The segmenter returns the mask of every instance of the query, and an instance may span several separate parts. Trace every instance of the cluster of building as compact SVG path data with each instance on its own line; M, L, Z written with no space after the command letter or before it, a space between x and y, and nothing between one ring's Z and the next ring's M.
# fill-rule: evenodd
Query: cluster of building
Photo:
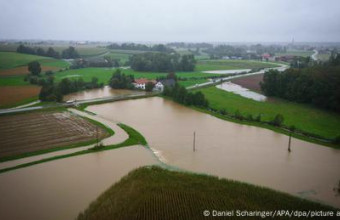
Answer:
M277 56L273 56L268 53L264 53L263 55L262 53L262 60L265 61L278 61L289 62L293 61L296 56L292 55L287 55Z
M171 87L175 85L175 83L176 83L174 79L170 79L154 80L150 80L145 78L141 78L139 79L135 79L133 84L136 89L138 89L145 90L147 82L148 83L152 83L154 86L153 90L158 91L163 91L165 86Z

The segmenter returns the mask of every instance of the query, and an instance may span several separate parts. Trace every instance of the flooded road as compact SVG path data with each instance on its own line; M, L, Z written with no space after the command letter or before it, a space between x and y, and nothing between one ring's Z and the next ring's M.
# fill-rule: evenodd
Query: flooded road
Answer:
M139 167L158 163L151 151L141 146L131 146L112 150L83 155L49 162L0 174L0 212L1 219L12 220L38 220L73 219L103 192L113 184L118 181L130 171Z
M340 207L340 196L336 197L334 190L340 179L340 151L292 138L292 152L288 153L288 137L265 129L228 122L193 110L175 103L158 97L144 99L132 100L89 106L87 110L92 111L107 119L123 122L135 128L145 136L150 145L164 162L187 170L215 175L231 179L243 181L275 189ZM196 130L196 152L193 152L193 134Z
M102 98L118 96L124 95L139 94L146 94L144 91L130 90L117 89L113 89L108 86L104 86L103 88L94 89L82 91L77 92L66 95L63 97L63 101L74 100L86 100L91 99Z

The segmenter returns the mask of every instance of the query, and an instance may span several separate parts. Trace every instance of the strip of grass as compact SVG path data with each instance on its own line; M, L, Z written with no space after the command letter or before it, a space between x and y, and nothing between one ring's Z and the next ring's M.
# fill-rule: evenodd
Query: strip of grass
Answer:
M324 137L328 139L333 139L339 135L340 127L340 116L335 113L322 110L316 108L308 105L299 104L278 99L273 100L275 101L260 102L245 98L241 96L212 87L200 89L208 100L210 107L219 110L223 109L232 114L234 114L238 109L246 118L250 113L254 118L260 113L262 121L269 121L273 119L276 114L282 114L284 117L284 124L287 126L294 126L298 129L304 131Z
M128 126L124 124L117 124L128 134L129 138L123 142L118 144L113 145L105 146L94 147L89 149L69 154L57 156L44 159L23 164L18 165L16 166L3 169L0 170L0 173L2 173L22 168L30 166L47 162L60 159L76 156L82 155L84 154L102 151L106 150L110 150L134 145L147 145L147 142L145 138L137 131L131 127Z
M0 86L17 86L26 85L30 85L30 83L26 81L24 81L25 76L24 75L21 75L17 76L12 76L0 77Z
M191 86L198 84L207 82L207 80L205 79L198 79L190 80L191 79L183 81L178 81L178 83L182 86L186 87Z
M97 198L86 210L78 215L78 220L84 220L99 219L103 220L116 219L161 219L165 220L170 219L216 219L212 215L212 209L221 211L230 210L235 210L234 216L225 218L229 219L240 219L240 217L236 217L236 210L259 211L273 211L278 210L301 211L316 210L331 211L336 212L337 210L331 207L266 188L253 185L206 175L181 172L170 171L156 166L140 168L131 172ZM202 214L205 210L209 211L211 215L207 218ZM290 218L284 217L278 219L299 219L294 217ZM249 219L261 219L261 216L257 216Z

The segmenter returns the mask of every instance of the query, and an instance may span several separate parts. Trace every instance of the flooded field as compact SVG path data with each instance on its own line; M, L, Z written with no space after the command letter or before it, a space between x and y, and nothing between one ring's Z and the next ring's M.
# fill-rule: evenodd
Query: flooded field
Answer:
M41 150L62 146L66 146L77 143L92 140L96 138L96 126L84 119L68 112L64 111L65 112L40 112L14 115L2 116L0 118L0 130L1 134L0 139L0 157L11 156L34 151ZM109 135L107 132L100 127L98 130L98 137L101 138Z
M12 220L26 219L43 220L68 219L75 219L80 211L84 210L87 206L109 187L113 184L118 181L130 171L141 166L156 164L157 162L155 158L149 150L141 146L132 146L113 150L100 152L58 160L34 166L0 174L0 207L1 219Z
M129 90L117 89L113 89L108 86L104 86L103 88L94 89L82 91L77 92L66 95L63 97L63 101L74 100L86 100L91 99L102 98L118 96L124 95L139 94L145 94L145 92L141 91Z
M251 71L251 69L236 69L234 70L217 70L203 71L204 73L219 74L231 74L242 73L247 72L247 73Z
M262 128L242 125L221 120L206 114L201 113L167 100L157 97L145 99L133 100L90 106L86 109L92 111L109 120L120 121L132 126L145 136L150 145L163 161L169 164L188 170L216 175L227 178L269 187L275 189L340 207L340 197L336 195L334 190L340 179L340 151L330 148L292 138L292 152L288 153L288 137ZM196 151L193 152L193 131L196 131Z
M225 82L221 84L216 86L216 88L220 89L237 94L242 96L246 98L252 99L256 101L266 101L267 97L261 94L248 90L248 89L236 84L229 82Z

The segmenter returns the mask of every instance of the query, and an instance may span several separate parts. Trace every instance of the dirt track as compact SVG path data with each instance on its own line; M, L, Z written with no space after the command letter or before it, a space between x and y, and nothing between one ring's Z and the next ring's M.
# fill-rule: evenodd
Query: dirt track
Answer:
M60 146L65 146L80 142L91 140L96 137L96 127L85 119L68 112L45 112L41 113L34 113L5 116L0 116L0 157L15 155L28 152L52 148ZM99 128L99 138L108 135L103 129Z

